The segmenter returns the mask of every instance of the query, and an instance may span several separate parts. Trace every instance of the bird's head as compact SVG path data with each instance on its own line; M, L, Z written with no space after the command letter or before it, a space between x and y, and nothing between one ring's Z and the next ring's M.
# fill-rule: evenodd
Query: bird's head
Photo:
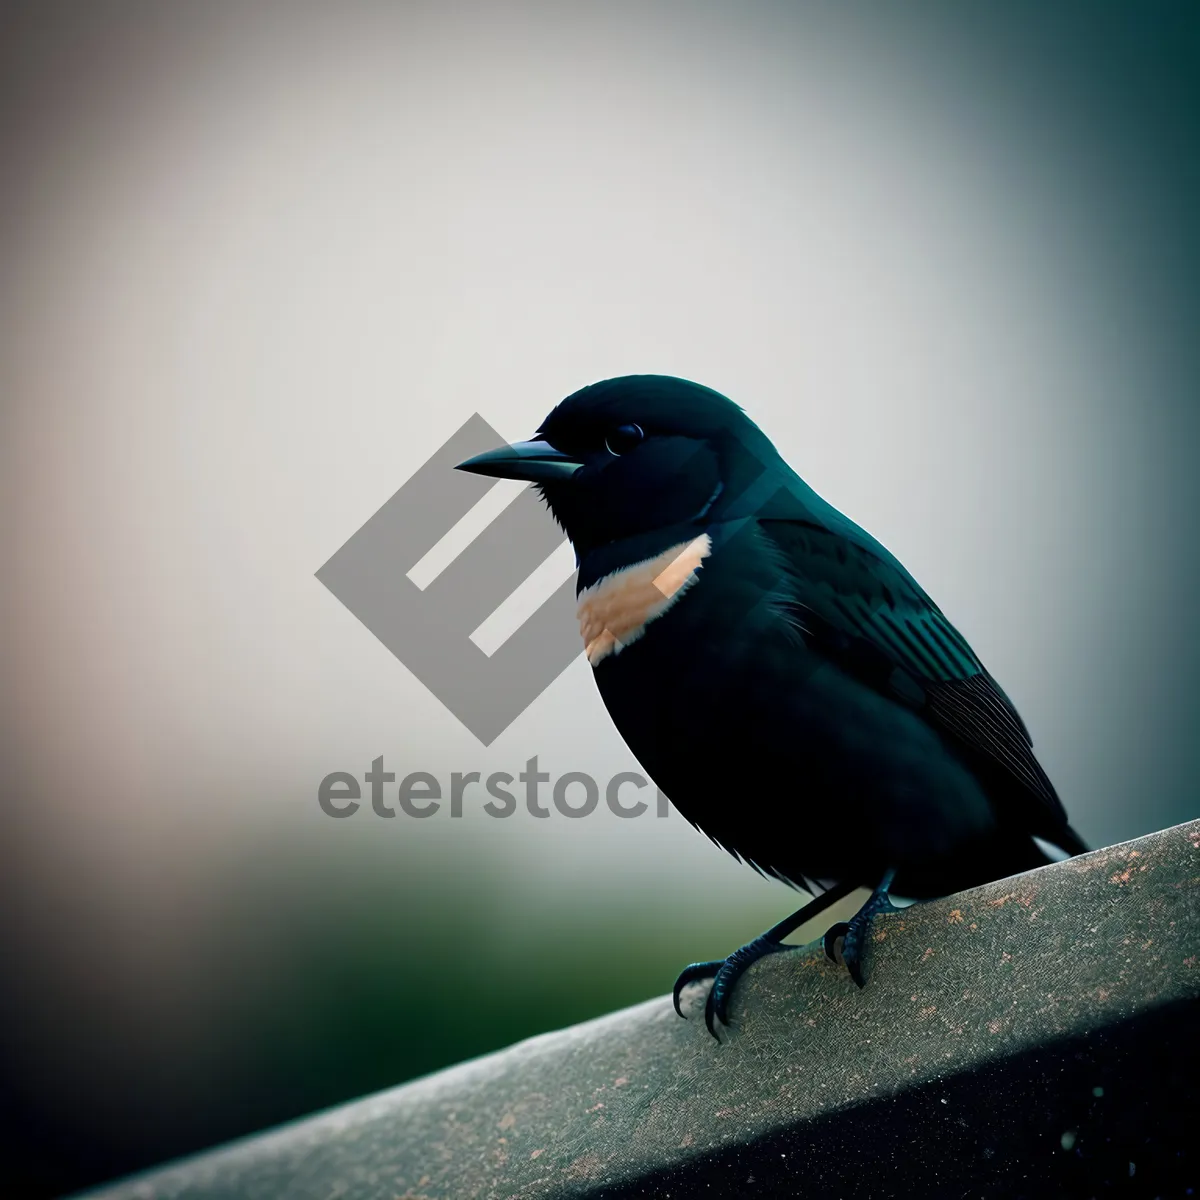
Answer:
M780 461L769 440L732 400L698 384L669 376L639 375L610 379L590 385L561 401L543 421L533 440L499 448L458 464L458 469L494 477L522 479L535 483L581 559L592 550L619 540L710 518L762 474L764 467Z

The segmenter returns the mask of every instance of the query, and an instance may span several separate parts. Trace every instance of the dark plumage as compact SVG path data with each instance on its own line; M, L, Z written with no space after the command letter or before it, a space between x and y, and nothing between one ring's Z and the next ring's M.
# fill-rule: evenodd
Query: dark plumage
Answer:
M537 440L473 459L463 469L533 479L576 550L585 638L605 705L636 758L683 815L720 845L760 870L829 899L861 886L883 889L846 935L845 957L856 979L863 932L873 912L887 906L887 886L915 900L942 895L1050 862L1035 836L1073 855L1084 850L1012 704L958 631L891 553L806 486L738 405L705 387L666 376L629 376L593 384L562 401L542 423ZM748 962L779 947L787 921L722 964L695 964L680 980L716 974L707 1017L723 1016L727 991Z

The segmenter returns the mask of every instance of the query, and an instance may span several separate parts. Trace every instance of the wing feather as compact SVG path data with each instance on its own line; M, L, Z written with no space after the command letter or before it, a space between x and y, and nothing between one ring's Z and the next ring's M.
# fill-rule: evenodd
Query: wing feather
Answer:
M760 518L759 526L776 550L781 569L787 573L790 615L808 642L889 697L913 708L977 762L1016 785L1015 794L1030 801L1029 815L1037 826L1064 827L1068 819L1053 786L1033 754L1031 735L1013 705L959 632L898 562L863 534L861 540L802 519Z

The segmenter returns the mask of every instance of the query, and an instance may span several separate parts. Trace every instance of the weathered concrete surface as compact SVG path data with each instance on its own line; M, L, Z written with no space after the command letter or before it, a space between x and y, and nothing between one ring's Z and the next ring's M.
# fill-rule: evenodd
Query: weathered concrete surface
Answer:
M611 1196L910 1196L1184 1195L1189 1182L1199 1197L1200 1080L1200 825L1200 821L878 919L862 991L814 945L764 960L742 979L731 1006L734 1026L718 1046L700 1019L706 984L685 994L693 1020L679 1021L666 997L539 1039L90 1195L115 1199L230 1197L389 1200L421 1198Z

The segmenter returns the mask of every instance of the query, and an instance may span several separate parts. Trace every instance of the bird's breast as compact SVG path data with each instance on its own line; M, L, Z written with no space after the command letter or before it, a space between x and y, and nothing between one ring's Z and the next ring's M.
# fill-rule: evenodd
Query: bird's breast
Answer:
M655 556L612 572L584 590L579 597L578 615L580 632L588 659L593 667L610 655L616 654L640 638L650 624L668 611L693 584L712 545L709 535L705 533L691 540L675 545Z

